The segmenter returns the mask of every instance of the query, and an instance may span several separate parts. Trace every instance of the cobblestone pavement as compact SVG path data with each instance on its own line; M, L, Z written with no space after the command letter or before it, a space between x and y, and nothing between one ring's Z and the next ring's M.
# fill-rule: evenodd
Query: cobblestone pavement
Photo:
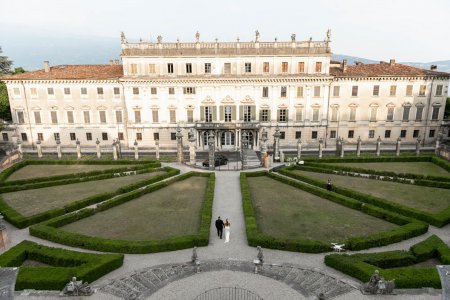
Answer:
M225 245L224 240L219 239L212 221L211 225L209 246L197 249L200 261L221 260L235 260L252 262L257 253L255 248L247 245L239 181L239 172L231 171L216 172L215 197L213 207L213 221L220 215L223 219L228 218L231 223L231 235L230 242ZM150 268L164 264L181 265L190 259L193 249L175 251L150 254L126 254L123 266L94 282L95 286L103 286L112 280L117 280ZM291 264L299 268L313 270L347 283L352 286L359 286L359 282L348 276L324 265L324 254L312 254L264 249L265 261L275 264ZM433 234L437 235L449 244L450 239L450 224L442 228L431 227L427 233L421 236L398 243L365 251L372 252L394 250L407 250L412 245L424 239ZM69 247L30 236L27 229L18 230L7 223L8 233L12 246L25 239L30 240L46 245L65 248L79 251L92 252L87 250ZM402 294L401 298L394 299L440 299L440 290L420 290L411 292L415 294ZM358 291L351 292L341 295L336 299L371 299L371 296L364 296ZM178 168L184 173L193 170L186 166L171 162L170 166ZM168 285L163 289L169 289L175 282ZM217 274L216 271L203 274ZM196 275L190 277L195 282ZM195 289L195 292L201 293L202 291ZM241 273L245 276L249 273ZM99 299L104 296L98 295Z

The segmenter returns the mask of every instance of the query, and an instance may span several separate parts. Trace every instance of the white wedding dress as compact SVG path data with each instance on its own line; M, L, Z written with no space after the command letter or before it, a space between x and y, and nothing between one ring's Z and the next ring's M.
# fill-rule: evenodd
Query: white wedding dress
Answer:
M230 226L225 226L225 243L228 243L230 239Z

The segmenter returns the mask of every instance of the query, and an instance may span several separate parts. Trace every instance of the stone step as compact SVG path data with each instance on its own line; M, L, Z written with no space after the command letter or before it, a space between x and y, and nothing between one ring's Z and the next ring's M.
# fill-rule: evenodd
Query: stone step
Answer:
M133 298L129 298L129 294L123 290L114 286L115 285L109 284L100 289L101 292L107 293L120 298L123 299L135 299Z
M161 280L151 271L153 270L147 270L144 272L140 274L143 276L156 286L160 284L161 282Z
M151 270L157 277L159 279L162 281L164 281L168 279L168 277L165 273L161 268L156 268Z
M122 282L134 290L141 292L147 290L147 287L143 285L134 279L130 276L131 277L122 278L121 281Z
M146 287L148 289L154 288L155 286L152 282L140 273L137 273L130 276L134 279L134 280L138 282L142 285Z
M309 276L304 279L300 284L300 288L301 287L306 290L308 286L309 286L317 280L319 280L323 275L319 273L313 272L309 275Z
M117 280L112 283L114 287L121 290L127 295L126 299L135 299L140 293L139 291L129 286L124 282L121 280Z
M350 286L340 281L338 281L334 289L331 290L323 294L327 297L325 298L333 298L347 293L353 290L354 289Z

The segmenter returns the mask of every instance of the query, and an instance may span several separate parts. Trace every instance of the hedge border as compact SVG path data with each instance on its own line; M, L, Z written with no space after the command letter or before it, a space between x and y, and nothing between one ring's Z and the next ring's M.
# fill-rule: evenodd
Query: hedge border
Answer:
M334 186L333 190L335 193L350 197L362 202L376 206L385 209L395 211L405 216L417 219L437 227L442 227L450 222L450 207L447 208L436 214L433 214L415 209L407 206L395 203L386 199L373 196L342 187ZM292 166L278 170L279 173L297 180L302 181L320 188L324 188L324 182L319 180L293 173L292 170L308 171L307 168L296 166Z
M0 211L7 221L16 227L21 229L40 222L83 208L87 206L101 202L111 198L117 195L119 195L162 180L176 175L180 173L180 170L169 167L163 167L165 168L141 170L145 173L149 173L163 171L167 173L165 174L157 176L147 179L119 188L115 191L97 194L68 204L60 208L50 210L34 215L26 217L7 204L0 194ZM112 178L111 176L106 178ZM82 180L77 182L83 182Z
M62 290L66 284L70 281L73 276L84 281L92 282L123 265L124 254L99 254L80 252L58 248L49 247L25 240L0 255L0 265L3 267L20 267L15 286L15 290L31 289L42 290ZM42 262L51 266L46 267L25 267L21 266L26 259L30 259Z
M326 265L355 278L363 282L367 282L375 270L379 270L381 276L388 280L395 279L396 288L421 288L430 287L440 289L441 285L440 279L436 268L414 268L409 266L426 260L432 258L437 258L444 264L450 264L450 248L440 239L436 235L432 235L427 239L412 246L409 251L392 251L376 253L368 253L348 255L346 254L333 254L325 256L325 263ZM396 269L387 269L388 266L392 268L397 267L403 267Z
M261 171L250 173L241 173L241 188L245 221L248 241L250 246L262 246L268 248L301 252L313 253L326 252L331 251L330 245L321 241L311 240L298 240L277 238L265 235L258 232L256 220L252 204L251 196L246 177L265 176L300 189L326 199L345 206L349 208L358 210L369 215L379 218L400 226L395 229L362 237L355 237L340 241L345 244L347 249L352 250L359 250L382 246L408 239L425 233L428 229L428 225L422 222L370 205L364 204L357 200L322 189L283 177L272 172Z
M146 188L133 191L118 196L101 204L96 208L86 208L77 212L58 217L30 227L29 231L31 235L61 244L93 250L100 251L124 253L150 253L176 250L190 248L196 246L207 246L209 242L210 225L212 216L212 206L214 195L215 177L214 173L189 172L163 182L159 182ZM178 181L184 180L192 176L208 177L209 178L202 205L200 216L200 226L198 234L194 235L176 237L163 240L150 240L136 241L109 239L84 235L70 232L58 228L65 225L93 215L97 213L119 205L167 186Z

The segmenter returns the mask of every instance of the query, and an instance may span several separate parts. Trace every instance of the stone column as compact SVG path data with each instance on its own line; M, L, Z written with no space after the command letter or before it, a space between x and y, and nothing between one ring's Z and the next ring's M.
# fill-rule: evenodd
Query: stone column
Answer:
M97 158L100 159L101 157L101 153L100 142L97 137L96 144L96 148Z
M249 142L245 136L242 140L242 164L241 169L243 170L247 168L247 154L248 142Z
M360 135L357 140L357 148L356 153L357 157L360 157L361 151L361 140Z
M344 148L345 143L343 138L341 138L341 146L340 153L340 157L343 158L345 153L345 146Z
M297 157L300 161L302 149L302 143L301 139L298 139L297 144Z
M23 151L22 147L22 143L20 139L17 141L17 149L21 157L22 157Z
M340 154L341 141L340 137L337 137L336 142L336 146L335 155L337 156L341 155Z
M274 160L275 162L279 162L280 160L280 147L279 142L281 134L280 135L280 130L278 126L278 124L275 130L275 133L273 134L274 140Z
M420 154L420 146L421 140L419 136L416 141L416 156L419 156Z
M265 128L263 128L263 129L260 140L261 152L261 165L265 168L267 168L269 165L267 150L268 147L267 146L268 134Z
M323 140L321 137L319 140L319 155L318 153L319 158L322 158L323 152L322 154L323 150Z
M177 161L180 163L184 163L183 146L182 140L183 136L182 132L181 134L181 129L178 125L176 136L177 140Z
M209 135L208 143L209 147L209 170L215 170L215 137L213 132L211 132L211 135Z
M36 144L37 148L37 152L38 158L42 158L43 156L41 144L41 142L39 139Z
M57 148L57 155L58 159L61 159L62 157L61 144L60 139L58 139L56 140Z
M134 154L135 160L138 160L139 158L138 145L137 140L135 140L134 145Z
M195 165L196 163L196 140L195 135L192 129L188 135L189 146L190 162L191 165Z
M155 140L156 152L156 159L159 160L160 158L160 151L159 144L159 140Z
M442 138L442 134L440 133L438 133L438 136L436 140L435 149L435 154L438 154L439 152L440 142Z
M76 143L77 159L81 159L82 156L81 151L81 147L80 142L77 138Z
M380 156L381 148L381 140L380 135L377 140L376 147L376 156Z
M401 140L400 136L397 140L396 145L396 156L399 156L400 154Z
M116 160L118 159L116 145L115 139L114 141L113 139L112 148L113 159Z

